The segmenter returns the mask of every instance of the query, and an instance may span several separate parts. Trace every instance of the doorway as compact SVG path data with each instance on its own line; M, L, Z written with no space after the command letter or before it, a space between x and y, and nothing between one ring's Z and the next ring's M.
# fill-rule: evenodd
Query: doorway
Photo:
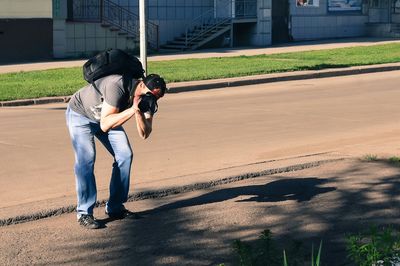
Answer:
M289 30L288 26L289 20L289 0L272 0L272 44L288 42L290 40L289 37Z

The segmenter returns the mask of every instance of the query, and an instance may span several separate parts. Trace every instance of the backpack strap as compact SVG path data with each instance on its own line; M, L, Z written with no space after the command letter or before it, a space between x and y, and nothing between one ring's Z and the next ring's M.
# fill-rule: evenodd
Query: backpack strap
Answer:
M100 91L96 85L94 81L92 82L91 83L91 84L93 87L101 97L101 101L103 102L104 100L103 95Z
M122 75L123 81L123 87L124 89L129 91L129 96L128 105L130 108L133 104L134 95L138 84L139 84L141 80L136 80L136 82L133 82L133 77L130 75ZM94 81L92 81L91 84L96 91L101 97L101 100L103 103L104 99L103 95L101 92L98 88Z

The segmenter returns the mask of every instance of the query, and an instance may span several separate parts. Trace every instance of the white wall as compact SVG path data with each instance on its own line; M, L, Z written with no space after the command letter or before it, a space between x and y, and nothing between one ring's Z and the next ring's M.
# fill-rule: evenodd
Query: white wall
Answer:
M52 0L0 0L0 19L11 18L52 18Z
M75 57L92 56L99 52L109 48L117 48L125 50L128 49L132 50L136 48L137 42L133 39L128 38L125 36L119 36L117 32L113 32L106 28L101 27L99 24L93 23L66 23L66 50L64 56L69 57Z
M272 42L272 0L257 0L257 24L253 33L251 40L252 45L263 47L270 46Z
M367 35L366 23L368 22L368 15L363 13L363 11L353 12L328 12L328 0L319 0L319 7L296 7L296 0L290 0L290 11L292 31L292 36L294 40L312 40L328 38L354 37Z
M400 23L400 14L392 14L392 23Z

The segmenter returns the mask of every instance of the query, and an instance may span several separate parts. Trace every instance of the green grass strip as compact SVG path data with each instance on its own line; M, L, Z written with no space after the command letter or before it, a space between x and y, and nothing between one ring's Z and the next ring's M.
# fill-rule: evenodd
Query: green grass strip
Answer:
M148 63L149 73L157 73L161 75L169 82L201 80L233 77L304 70L317 70L321 69L346 67L400 62L400 44L394 43L390 44L360 47L343 48L327 50L287 53L267 55L209 58L199 59L190 59L150 62ZM82 76L81 67L5 74L0 74L0 101L35 98L49 96L63 96L70 95L86 84Z

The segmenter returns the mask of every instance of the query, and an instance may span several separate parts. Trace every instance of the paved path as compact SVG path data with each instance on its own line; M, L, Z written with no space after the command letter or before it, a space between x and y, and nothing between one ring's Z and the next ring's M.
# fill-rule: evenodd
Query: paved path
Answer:
M254 55L304 51L329 49L360 46L368 46L389 43L400 42L400 40L379 38L350 38L346 39L319 41L301 42L263 48L250 48L228 49L220 49L204 50L193 52L187 52L171 54L155 55L150 55L148 59L150 61L156 61L182 59L193 58L222 57L237 56L244 55L249 56ZM23 64L5 65L0 65L0 73L4 73L24 71L40 70L58 68L82 66L86 60L64 60L60 61Z
M302 240L305 258L309 259L312 243L316 248L323 239L322 265L346 265L345 234L354 234L368 229L371 224L383 226L394 225L397 229L399 208L398 192L400 171L398 167L389 165L385 162L366 163L355 160L347 160L322 165L318 167L295 172L260 177L189 193L170 196L166 198L152 199L128 203L127 207L140 213L142 218L117 221L106 220L102 207L95 209L95 215L106 224L106 228L94 231L85 230L77 225L75 214L68 214L49 219L0 228L0 260L2 265L150 265L159 266L182 265L218 265L223 262L227 266L240 264L232 250L233 240L240 239L252 244L264 229L272 230L273 236L281 245L277 253L282 255L282 248L286 249L289 261L294 258L289 248L291 239Z
M160 111L155 119L153 136L147 141L141 141L138 137L132 120L125 127L132 141L135 152L134 173L131 192L139 192L209 181L245 172L280 166L278 161L271 164L271 160L293 158L288 164L304 161L303 155L326 153L357 156L369 153L381 153L396 154L400 145L399 135L400 131L398 106L399 90L397 90L399 71L383 73L248 86L208 91L200 91L169 95L160 102ZM0 153L2 157L0 164L0 219L34 211L75 204L75 188L72 170L73 155L64 121L65 103L38 106L3 108L0 113L0 119L5 130L0 131ZM106 199L108 192L109 174L112 161L100 144L98 148L99 155L96 164L97 181L100 199Z

